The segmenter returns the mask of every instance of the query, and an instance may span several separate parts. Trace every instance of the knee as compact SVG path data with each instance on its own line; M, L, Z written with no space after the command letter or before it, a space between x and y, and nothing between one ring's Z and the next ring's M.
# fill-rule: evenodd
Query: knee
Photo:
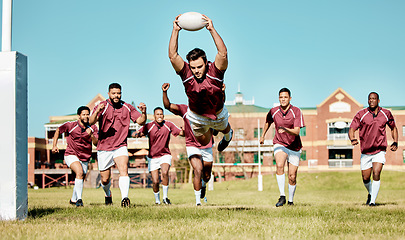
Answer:
M82 172L80 172L76 174L76 178L79 179L83 179L84 177L84 173Z
M109 184L110 180L109 178L102 178L101 181L102 184L105 185Z
M294 173L290 173L289 176L288 175L290 181L294 181L295 183L296 179L296 174Z

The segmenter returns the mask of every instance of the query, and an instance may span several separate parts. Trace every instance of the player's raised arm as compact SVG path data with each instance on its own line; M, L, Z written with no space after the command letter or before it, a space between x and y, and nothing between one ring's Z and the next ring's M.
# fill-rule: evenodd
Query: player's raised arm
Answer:
M182 69L184 65L184 61L178 53L178 41L179 31L182 29L178 26L177 22L180 15L178 15L173 23L173 28L171 36L169 43L169 58L175 71L178 72Z
M218 52L215 58L215 66L220 70L226 70L228 66L227 49L225 45L223 40L215 29L213 25L212 20L205 15L203 15L204 18L207 22L206 29L210 32L212 37L214 41Z
M100 116L98 116L101 111L105 108L105 105L102 103L98 105L96 109L90 117L89 120L89 125L93 125L94 124L98 121L99 117Z
M176 115L181 115L180 110L176 104L172 104L169 99L167 93L168 89L170 88L170 84L169 83L165 83L162 85L163 97L163 102L165 109L169 110L171 112Z
M141 112L141 116L140 116L136 119L136 123L140 124L138 125L143 125L145 124L147 119L146 112L146 106L145 104L141 102L138 106L138 108Z
M57 146L57 142L59 137L59 132L60 134L59 128L57 128L53 137L53 142L52 153L59 153L59 150Z

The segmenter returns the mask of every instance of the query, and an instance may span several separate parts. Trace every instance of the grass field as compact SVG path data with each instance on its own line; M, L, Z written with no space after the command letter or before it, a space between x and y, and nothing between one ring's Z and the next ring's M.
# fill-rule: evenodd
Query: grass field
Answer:
M360 171L353 172L335 172L299 173L294 206L274 207L279 195L274 175L264 176L264 192L257 192L257 179L232 181L215 184L215 189L207 194L208 202L196 208L192 186L188 184L176 189L169 189L169 196L173 204L169 206L155 206L151 189L130 189L131 207L126 209L119 207L120 199L119 189L113 189L114 206L103 206L104 197L102 189L84 189L83 196L85 207L79 208L67 205L73 189L60 188L29 190L29 217L24 221L0 222L0 239L152 239L405 239L405 172L383 171L381 188L377 201L377 207L372 208L365 205L367 194L361 180Z

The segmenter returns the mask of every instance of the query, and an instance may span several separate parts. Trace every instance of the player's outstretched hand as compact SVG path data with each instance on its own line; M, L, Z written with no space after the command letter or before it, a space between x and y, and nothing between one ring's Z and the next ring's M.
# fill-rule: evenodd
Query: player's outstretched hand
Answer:
M264 144L264 138L262 137L260 137L260 144Z
M146 113L146 105L145 104L141 102L138 106L138 108L142 113Z
M175 19L173 22L173 30L180 31L182 29L178 24L179 20L178 19L181 15L180 13Z
M170 88L170 84L169 83L165 83L162 85L162 89L164 93L165 92Z
M396 151L398 148L398 143L397 142L393 142L390 147L391 151Z
M52 148L52 153L55 153L53 154L58 153L59 153L59 150L57 146L56 146Z
M207 15L202 14L204 20L207 21L206 29L210 31L215 29L214 28L214 27L211 19L206 16Z

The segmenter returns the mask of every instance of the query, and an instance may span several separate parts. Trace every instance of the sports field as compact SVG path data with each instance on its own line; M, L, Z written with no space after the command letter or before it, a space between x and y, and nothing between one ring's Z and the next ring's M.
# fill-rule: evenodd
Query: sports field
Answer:
M70 188L56 188L41 190L29 190L29 217L24 221L0 222L1 239L405 239L405 172L383 171L381 187L376 207L369 207L365 205L367 193L361 181L360 170L350 172L337 172L299 173L294 206L275 207L278 197L278 191L274 174L264 176L264 192L257 192L257 179L232 181L215 184L215 190L207 192L208 202L196 208L192 186L187 184L177 189L169 189L169 196L173 204L169 206L155 206L152 189L130 189L131 208L124 209L119 206L120 198L119 189L113 189L114 206L103 206L104 197L102 189L84 189L83 196L85 208L77 208L67 204L72 192Z

